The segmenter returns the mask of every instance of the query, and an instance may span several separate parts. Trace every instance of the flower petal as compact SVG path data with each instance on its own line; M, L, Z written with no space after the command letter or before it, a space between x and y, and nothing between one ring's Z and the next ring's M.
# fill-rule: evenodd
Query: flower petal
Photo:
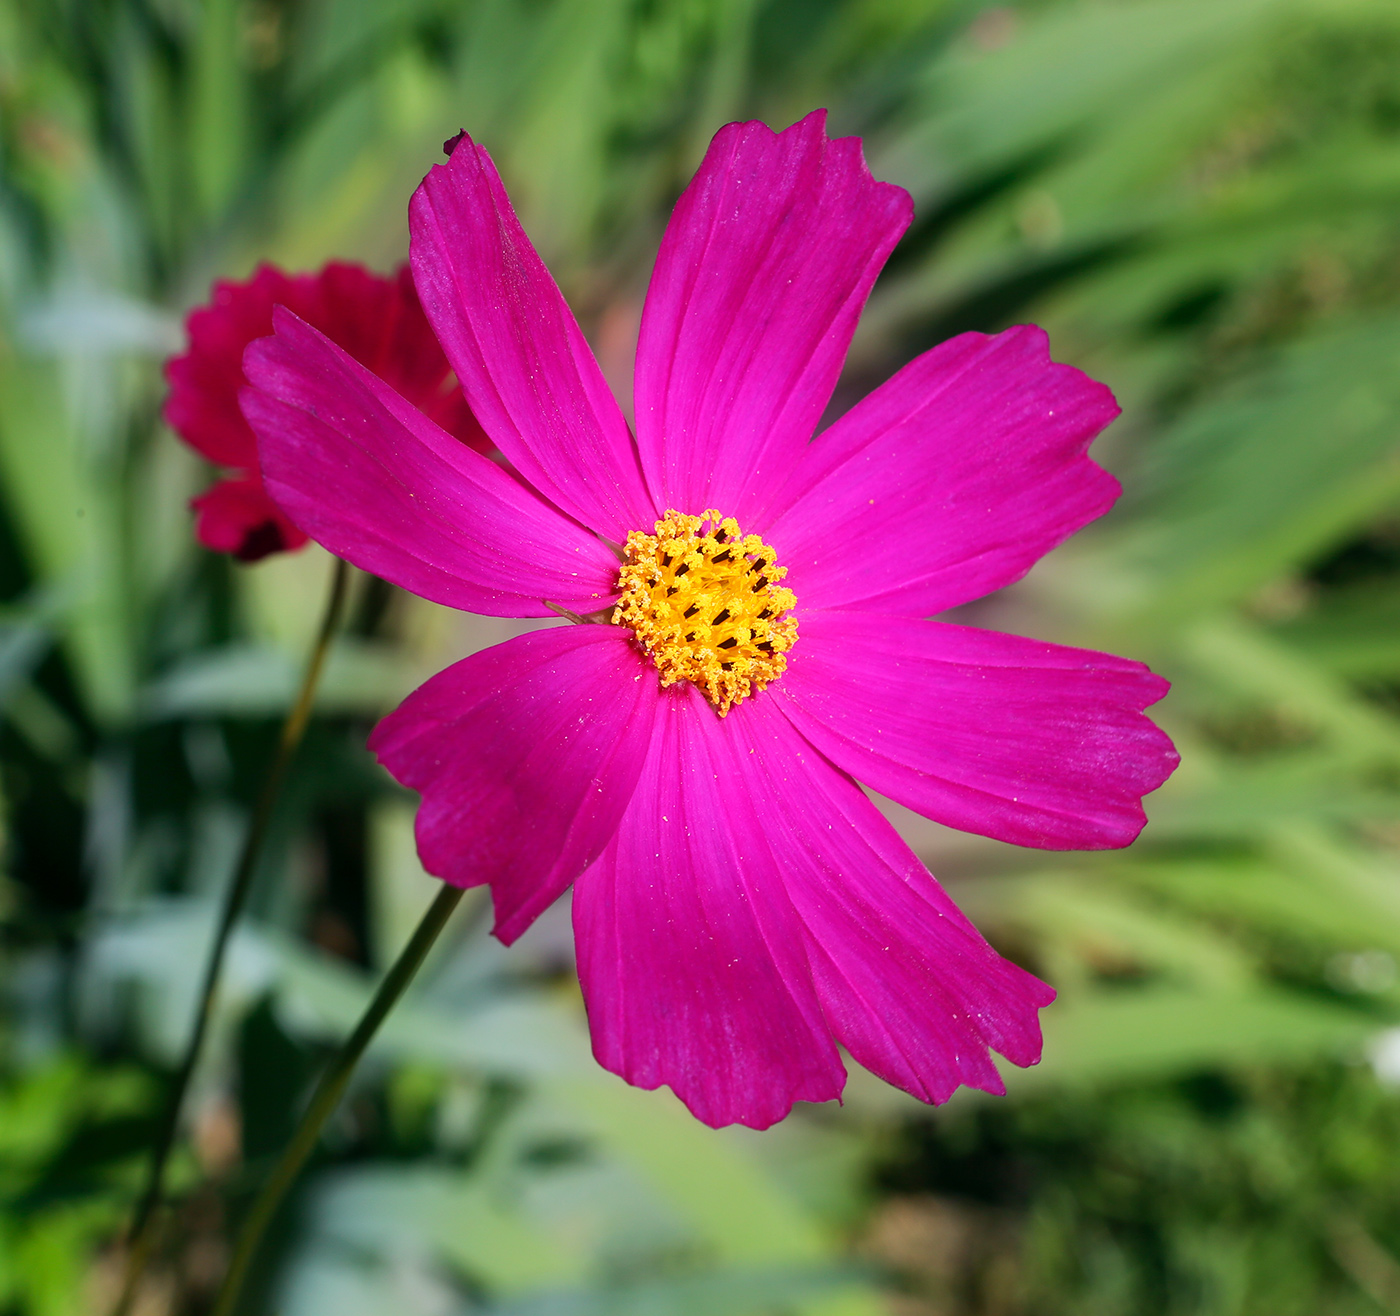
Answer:
M408 264L401 265L392 279L376 277L357 265L330 263L316 281L317 299L306 312L287 302L288 308L320 330L448 432L481 452L489 452L492 446L449 371L447 360L421 307Z
M230 553L242 561L253 562L274 552L295 550L307 543L307 537L289 521L273 501L257 475L221 480L190 502L197 514L196 534L200 543L214 551Z
M857 1062L923 1101L944 1102L960 1084L999 1094L1005 1087L987 1052L994 1049L1021 1067L1038 1062L1042 1049L1037 1011L1054 999L1053 989L995 953L859 789L804 742L771 701L761 696L732 711L728 719L749 760L756 804L789 895L804 926L809 960L832 1029Z
M926 616L977 598L1017 580L1045 553L1112 505L1120 491L1117 481L1085 455L1090 442L1119 412L1110 391L1072 367L1051 363L1043 330L1021 325L994 336L966 333L922 355L865 398L817 439L774 506L786 508L765 534L790 572L786 583L805 606L836 608L856 605Z
M253 387L242 394L243 410L258 436L264 479L273 498L303 531L345 560L424 597L452 607L496 615L541 617L552 612L544 600L579 611L592 610L613 593L619 563L605 545L557 512L494 463L449 436L365 367L289 312L278 309L275 335L252 344L244 362Z
M1179 761L1170 739L1140 711L1165 695L1169 684L1135 661L974 628L856 611L812 611L800 617L800 638L774 691L795 725L821 753L871 787L944 824L1013 843L1055 849L1100 849L1128 845L1145 824L1140 796L1160 786Z
M734 753L734 738L694 687L686 683L662 692L651 753L614 842L576 884L573 907L580 976L597 1060L632 1084L650 1089L667 1083L698 1118L714 1128L736 1122L762 1129L782 1118L796 1100L821 1101L839 1097L845 1076L814 991L800 933L750 799L751 767Z
M391 277L378 276L357 265L332 261L316 274L289 275L265 263L246 282L220 280L213 285L209 303L192 311L187 319L188 351L166 363L170 392L164 411L168 425L209 461L253 474L258 466L255 438L238 410L238 394L246 382L241 364L247 344L272 332L273 307L281 304L322 332L457 437L484 452L490 448L459 390L449 379L449 366L423 313L406 265Z
M428 871L459 887L491 884L499 938L509 945L594 860L611 839L636 784L650 744L656 686L654 669L628 642L627 631L608 625L581 625L532 632L471 656L433 677L376 727L368 744L393 777L424 797L415 822L419 853Z
M634 444L625 421L568 306L519 223L489 154L463 134L448 163L431 168L410 205L411 261L423 306L480 422L507 458L543 495L593 529L620 543L632 529L649 528L657 515L643 484Z
M638 447L657 506L695 513L712 505L735 517L746 530L758 525L768 498L808 444L835 385L859 314L879 270L912 218L912 202L905 190L872 179L857 138L826 139L824 111L816 111L780 134L755 121L722 127L669 222L648 292L638 345L635 383Z
M270 332L272 308L276 301L288 302L295 296L296 282L277 268L263 265L248 282L217 281L212 287L209 304L193 310L185 320L189 349L166 362L165 373L171 389L163 409L167 424L199 453L214 464L254 472L257 468L256 441L237 407L238 391L246 384L242 371L242 355L249 342Z

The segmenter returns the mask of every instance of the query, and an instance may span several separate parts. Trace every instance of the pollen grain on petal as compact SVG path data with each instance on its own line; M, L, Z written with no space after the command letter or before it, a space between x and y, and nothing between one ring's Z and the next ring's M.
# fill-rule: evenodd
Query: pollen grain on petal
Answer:
M669 509L651 534L635 530L628 535L618 587L621 597L612 614L613 623L631 628L640 647L655 663L664 686L688 680L700 689L722 718L732 707L778 678L786 668L786 653L797 640L797 620L787 615L797 602L793 593L779 583L788 573L776 563L774 551L756 535L744 535L734 519L725 517L715 508L694 516Z

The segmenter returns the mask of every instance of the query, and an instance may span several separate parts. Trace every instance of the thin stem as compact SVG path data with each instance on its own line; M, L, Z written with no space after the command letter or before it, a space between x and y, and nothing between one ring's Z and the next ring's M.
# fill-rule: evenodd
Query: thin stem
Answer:
M273 1172L259 1192L243 1224L236 1249L212 1316L233 1316L249 1270L265 1232L316 1145L325 1123L335 1110L359 1060L382 1023L420 967L464 893L463 889L444 884L408 943L386 975L364 1015L323 1074L296 1131Z
M308 659L298 694L282 726L277 750L255 805L232 882L228 887L204 974L194 1026L166 1101L142 1195L132 1220L122 1293L112 1316L128 1316L155 1241L157 1212L163 1198L166 1167L173 1149L184 1101L201 1053L212 1015L223 962L232 931L247 900L278 797L309 721L315 692L335 632L339 625L348 590L349 570L345 561L337 560L321 625Z

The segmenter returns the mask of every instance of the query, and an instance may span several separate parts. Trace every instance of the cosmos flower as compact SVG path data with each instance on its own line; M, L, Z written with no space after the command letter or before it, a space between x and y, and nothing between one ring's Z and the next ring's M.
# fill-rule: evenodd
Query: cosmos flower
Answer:
M245 386L241 359L249 342L272 333L274 305L285 305L394 387L447 430L485 452L490 447L450 377L450 368L423 314L407 266L391 278L379 277L354 264L330 263L317 274L291 276L270 265L262 265L247 282L217 281L209 305L194 309L186 321L190 350L166 363L170 390L164 416L173 430L211 463L236 471L193 500L200 543L247 561L303 546L307 538L281 512L263 489L254 436L238 409L238 391Z
M1021 844L1054 848L1125 846L1143 826L1140 796L1163 782L1177 759L1168 739L1141 713L1167 686L1137 662L927 619L1005 585L1115 500L1118 484L1084 454L1117 409L1109 390L1050 358L1040 329L962 335L916 359L813 440L872 282L912 215L908 194L870 177L856 139L828 140L820 112L777 135L758 122L724 127L673 213L649 288L636 357L634 438L571 313L519 224L488 154L465 137L417 190L410 211L413 273L427 313L472 407L509 467L466 449L313 328L285 312L248 354L244 411L259 436L266 485L289 518L336 554L446 606L509 617L568 615L582 624L539 630L464 659L426 683L375 729L370 745L397 780L422 794L416 837L427 870L456 885L491 884L499 936L508 943L571 884L579 972L597 1060L635 1085L669 1085L705 1123L769 1126L799 1101L836 1099L846 1079L838 1043L864 1066L925 1101L945 1101L959 1084L1004 1091L989 1051L1029 1066L1042 1050L1037 1012L1054 992L989 947L857 785L857 780L939 822Z

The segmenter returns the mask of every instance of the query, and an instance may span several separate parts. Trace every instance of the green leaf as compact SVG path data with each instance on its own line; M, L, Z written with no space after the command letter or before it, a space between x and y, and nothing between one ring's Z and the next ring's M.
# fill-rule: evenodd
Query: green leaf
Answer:
M67 603L63 618L64 638L94 712L114 718L129 708L133 683L133 660L123 567L118 489L106 478L70 416L70 407L55 363L0 354L0 481L41 584L54 588Z
M1383 1025L1376 1017L1294 992L1265 988L1245 993L1205 993L1166 988L1135 990L1124 987L1064 1000L1044 1011L1045 1059L1033 1070L1002 1069L1010 1091L1019 1093L1051 1081L1089 1086L1261 1063L1307 1063L1320 1056L1344 1056L1356 1053Z

